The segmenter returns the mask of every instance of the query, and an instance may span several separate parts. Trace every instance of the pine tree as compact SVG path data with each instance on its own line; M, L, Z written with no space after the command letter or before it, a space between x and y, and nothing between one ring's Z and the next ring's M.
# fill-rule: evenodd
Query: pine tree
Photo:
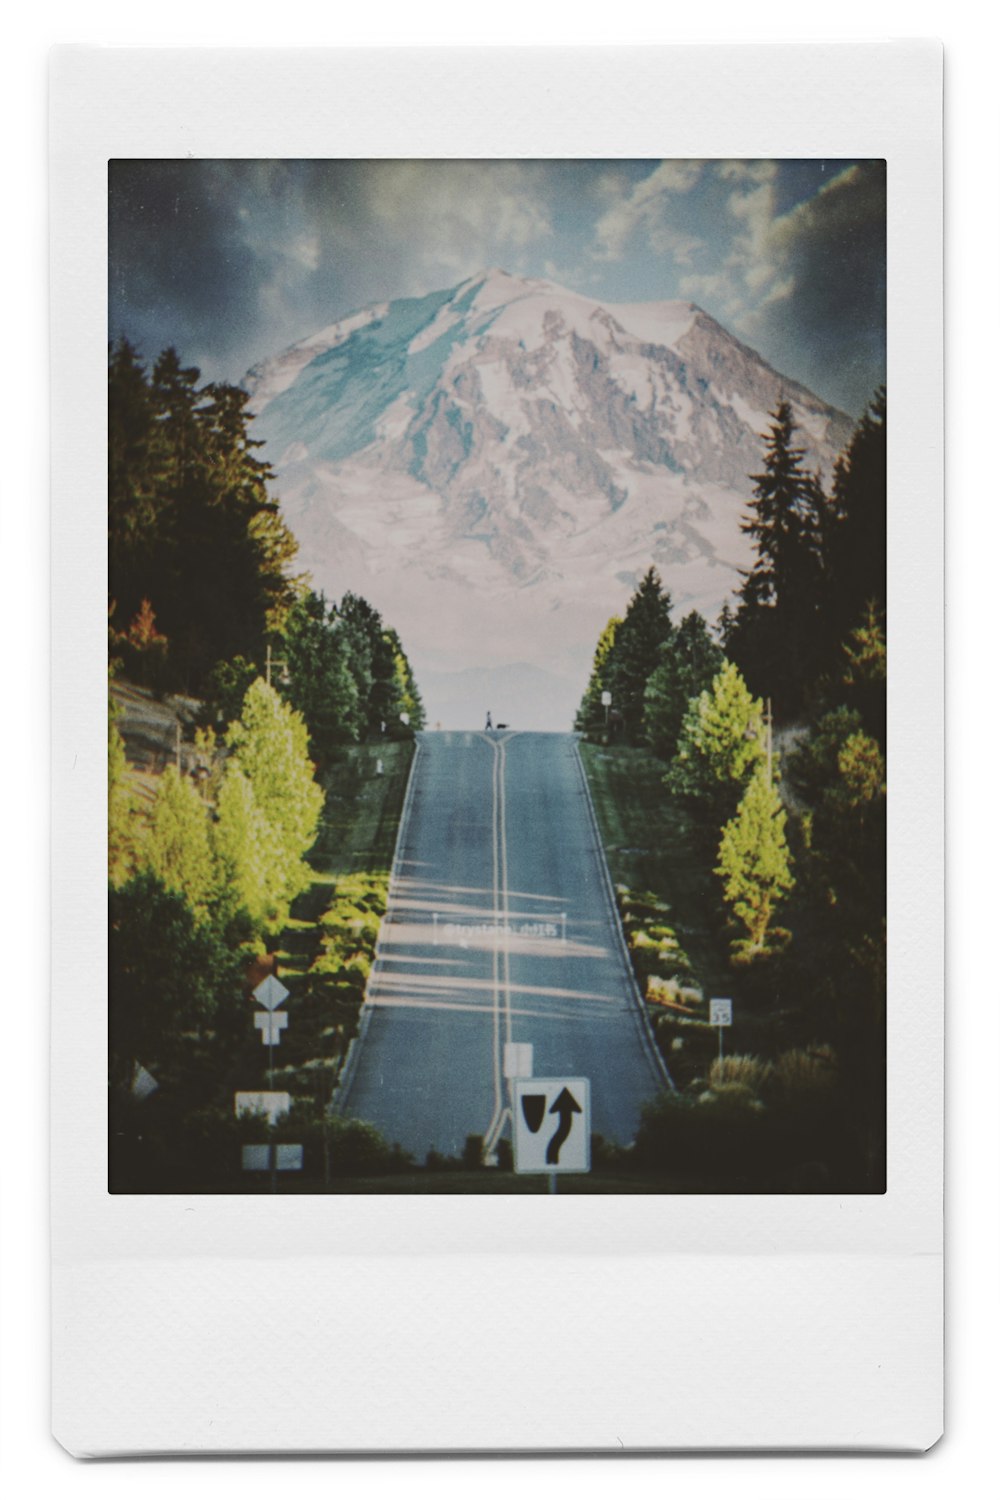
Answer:
M730 816L747 783L767 757L763 703L751 695L736 665L727 661L708 689L690 702L682 723L677 752L664 780L670 790L700 803L716 827Z
M623 621L615 632L614 643L607 660L607 687L611 691L613 706L623 721L626 738L632 743L642 742L646 684L658 665L661 650L671 639L673 632L670 616L671 600L655 567L650 566L633 595Z
M885 387L879 389L864 412L847 450L835 469L831 507L832 519L827 549L831 584L826 633L829 644L831 665L842 640L870 604L877 615L884 615L886 604L887 511L887 402Z
M884 621L874 600L868 600L860 623L851 631L842 653L843 664L841 682L849 702L860 710L865 727L883 747L886 741L886 699L887 659Z
M609 688L609 664L613 651L617 633L623 622L618 616L610 618L602 631L595 652L590 677L575 719L574 729L585 734L594 733L604 729L608 717L606 709L602 702L602 693Z
M763 472L752 476L755 492L742 530L752 538L757 557L741 588L739 611L726 647L754 690L775 697L785 718L798 709L816 670L821 579L820 541L825 525L825 498L818 478L803 468L804 451L795 445L791 404L781 400L775 410L766 440Z
M723 654L712 638L705 621L695 610L686 616L669 641L661 648L659 664L648 681L645 694L644 739L659 757L667 761L675 754L682 722L690 700L708 688L723 664Z
M787 943L789 933L771 928L775 910L794 885L789 851L785 835L786 816L776 789L768 779L765 767L758 766L747 786L734 817L723 827L715 873L721 877L725 899L745 933L732 944L733 961L746 963Z

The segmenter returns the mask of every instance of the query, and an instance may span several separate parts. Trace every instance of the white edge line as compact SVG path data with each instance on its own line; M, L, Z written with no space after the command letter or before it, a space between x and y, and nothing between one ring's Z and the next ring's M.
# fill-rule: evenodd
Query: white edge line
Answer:
M632 1008L642 1043L655 1072L670 1091L678 1092L655 1040L645 1003L640 991L623 930L600 829L586 773L580 752L578 735L573 735L573 746L579 773L583 786L595 841L599 865L603 875L603 886L618 944L619 952L626 974L629 993L633 1003Z

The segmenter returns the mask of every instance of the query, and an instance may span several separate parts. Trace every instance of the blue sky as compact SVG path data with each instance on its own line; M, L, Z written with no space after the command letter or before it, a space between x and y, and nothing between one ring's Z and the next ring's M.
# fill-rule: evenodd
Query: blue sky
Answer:
M128 337L149 360L170 343L208 379L239 380L250 366L350 312L378 302L451 286L487 266L550 279L594 298L621 301L681 298L696 302L780 370L856 417L885 375L885 172L881 162L821 161L204 161L119 161L110 164L109 334Z

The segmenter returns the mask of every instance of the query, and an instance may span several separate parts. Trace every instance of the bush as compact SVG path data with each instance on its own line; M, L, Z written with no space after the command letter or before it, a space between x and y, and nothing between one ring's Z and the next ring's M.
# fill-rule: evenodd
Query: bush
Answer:
M709 1070L709 1085L715 1091L728 1085L740 1085L749 1089L754 1097L759 1097L774 1072L772 1065L753 1055L734 1055L714 1059Z

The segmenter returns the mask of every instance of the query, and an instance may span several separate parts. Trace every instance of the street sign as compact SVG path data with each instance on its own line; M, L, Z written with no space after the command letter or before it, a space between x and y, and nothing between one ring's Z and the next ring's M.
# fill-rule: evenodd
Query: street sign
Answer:
M247 1114L266 1114L269 1124L273 1126L278 1118L290 1110L291 1096L286 1092L247 1091L234 1094L235 1112L237 1117Z
M529 1043L519 1043L507 1042L504 1046L504 1077L509 1079L524 1078L530 1078L533 1070L533 1045Z
M709 1024L713 1027L731 1026L733 1022L733 1004L732 999L714 998L709 1000Z
M241 1158L243 1170L258 1171L269 1171L272 1166L272 1149L274 1153L273 1167L276 1171L303 1170L304 1147L300 1144L278 1144L273 1147L266 1144L242 1146Z
M586 1172L590 1170L590 1109L589 1080L584 1078L518 1078L513 1082L513 1146L515 1172L522 1173Z
M256 988L253 992L253 998L269 1011L274 1011L288 996L290 992L274 975L268 975Z
M261 1031L262 1042L268 1045L276 1045L280 1043L280 1033L288 1024L288 1012L273 1011L273 1012L262 1011L256 1013L254 1017L255 1028Z
M158 1082L148 1070L136 1061L134 1067L131 1086L132 1097L138 1101L144 1100L159 1088Z
M604 690L601 694L601 702L602 706L609 707L612 701L612 695L610 691Z

